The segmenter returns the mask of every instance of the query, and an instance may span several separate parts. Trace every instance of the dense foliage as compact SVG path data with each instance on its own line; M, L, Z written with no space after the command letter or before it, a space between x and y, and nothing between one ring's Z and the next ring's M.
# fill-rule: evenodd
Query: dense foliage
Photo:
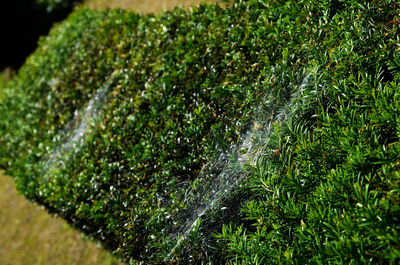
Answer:
M231 7L204 6L188 11L177 9L159 16L141 16L119 10L101 12L78 10L40 42L39 47L8 85L0 90L0 165L13 175L20 191L33 200L62 216L132 263L136 260L159 263L171 260L176 263L225 262L227 256L234 262L248 264L279 263L386 263L399 261L399 231L399 93L400 61L398 41L400 11L395 1L376 1L372 3L353 1L236 1ZM290 107L287 119L275 124L275 130L260 149L261 157L246 172L250 178L223 203L241 202L240 198L247 198L242 213L225 218L218 212L194 230L185 243L170 254L169 228L180 224L171 223L170 218L186 207L185 193L210 160L239 142L240 136L253 125L254 117L274 120L275 112ZM91 119L82 139L72 148L59 151L80 126L85 110L99 90L110 87L98 118ZM227 224L216 237L218 241L210 240L211 218ZM51 158L60 154L62 162Z
M187 183L196 178L202 166L215 155L217 141L234 143L247 121L251 119L249 113L263 88L256 81L267 67L256 62L268 52L255 42L254 49L246 49L246 43L237 44L247 33L241 25L245 10L244 5L229 11L216 6L202 7L189 12L178 9L158 17L148 16L144 17L119 10L102 12L80 10L51 32L49 37L41 40L40 47L21 69L16 79L9 85L1 105L3 115L1 124L2 138L1 162L15 178L19 188L27 197L47 206L102 241L108 248L117 249L126 259L146 259L150 256L160 254L151 250L162 239L160 233L167 226L168 218L183 204ZM63 157L64 166L47 165L48 158L66 138L76 111L82 110L97 91L110 81L112 87L100 118L87 133L82 145Z
M254 168L252 177L248 181L248 188L256 193L244 208L246 225L234 226L226 225L219 236L233 262L241 264L397 264L400 260L400 207L399 203L400 181L400 126L400 86L399 7L394 1L377 1L373 3L350 1L337 3L335 13L335 6L326 9L309 0L297 6L299 14L307 21L308 33L317 37L309 57L314 59L317 67L304 89L298 107L294 109L290 121L281 124L277 132L281 137L276 141L280 150L279 154L265 151ZM293 11L282 4L278 12L282 18L290 18Z

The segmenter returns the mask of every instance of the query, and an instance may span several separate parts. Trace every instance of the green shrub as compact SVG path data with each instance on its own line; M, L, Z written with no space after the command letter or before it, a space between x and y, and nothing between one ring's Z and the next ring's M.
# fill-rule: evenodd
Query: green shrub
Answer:
M370 5L354 2L310 1L237 1L225 10L215 6L204 6L188 11L177 9L159 16L143 16L119 10L100 12L79 9L41 41L39 47L4 90L0 105L0 165L14 176L19 190L30 199L42 204L103 243L108 248L132 263L136 260L153 263L173 262L177 263L226 262L226 255L241 263L303 263L396 261L398 227L397 179L398 141L398 92L394 74L400 67L397 60L398 8L395 2L379 1ZM197 178L216 157L240 144L241 136L256 126L255 117L267 124L281 115L288 117L274 124L275 129L261 149L262 153L255 166L241 172L250 176L242 186L220 201L228 210L211 209L172 253L176 240L169 235L183 225L178 216L188 207L185 192L197 184ZM99 116L86 120L84 116L95 108ZM218 243L209 235L230 222L217 236ZM91 101L101 93L107 98L96 105ZM244 201L246 206L241 214L234 209ZM84 138L73 132L83 128Z
M311 14L316 10L323 11L321 15L311 19L319 22L309 30L318 33L321 38L313 56L318 67L310 81L304 89L302 97L288 122L280 125L279 153L264 151L248 180L248 187L254 194L243 209L246 223L238 226L226 225L218 236L234 264L396 264L400 261L399 242L400 225L399 184L400 130L399 49L396 40L399 35L398 19L399 11L397 4L391 1L380 1L373 4L347 1L341 3L340 12L333 15L310 2L302 5L303 12Z
M79 10L51 32L50 36L41 40L38 50L28 60L6 90L9 96L1 102L1 112L5 113L1 123L1 162L15 178L18 187L27 197L45 205L104 243L106 247L116 251L128 260L159 260L161 251L155 251L167 235L161 231L172 226L167 217L176 213L183 203L187 184L194 180L208 160L215 156L218 142L235 143L243 129L251 120L251 111L266 89L257 82L270 67L258 61L270 52L247 35L246 4L242 3L231 10L224 10L216 6L203 6L190 12L178 9L161 16L141 16L119 10L101 12ZM63 166L47 164L48 159L68 136L68 128L72 126L76 111L84 109L88 101L112 79L112 90L98 120L93 123L80 147L66 150L72 154L63 154ZM277 55L269 60L273 62L278 59ZM278 44L268 49L276 49Z

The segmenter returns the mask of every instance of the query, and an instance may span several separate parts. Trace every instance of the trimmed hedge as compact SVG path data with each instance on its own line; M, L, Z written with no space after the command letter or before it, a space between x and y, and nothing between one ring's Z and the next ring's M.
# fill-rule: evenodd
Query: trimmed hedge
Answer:
M65 22L53 30L48 38L42 39L39 48L21 69L16 79L10 84L0 108L4 114L1 125L1 162L15 178L18 188L29 198L43 204L104 243L106 247L116 251L128 260L163 260L159 256L171 248L170 243L164 243L165 228L172 229L168 216L174 215L182 206L187 185L197 177L203 165L216 154L218 141L235 143L244 127L251 119L250 112L265 90L257 81L269 67L257 62L268 53L261 43L255 43L249 50L244 39L240 45L237 40L245 38L246 10L247 4L243 3L230 10L223 10L217 6L201 7L189 12L178 9L161 16L141 16L120 10L100 12L81 10L76 12ZM45 164L63 140L62 132L68 130L77 110L82 110L99 89L112 79L113 84L100 118L93 126L80 147L72 150L61 167ZM164 250L159 244L167 244Z
M239 264L398 264L400 260L400 196L400 126L400 91L399 6L395 1L376 1L372 2L346 1L336 2L336 13L332 13L333 6L327 8L321 3L306 1L298 6L298 12L304 14L305 23L312 23L308 33L318 37L312 52L317 68L302 92L302 97L288 122L280 124L277 130L279 153L265 149L248 180L247 187L254 194L243 207L246 223L239 225L225 225L218 237L232 263ZM290 9L282 5L278 12L284 18Z
M228 254L234 262L246 264L279 263L352 263L395 262L398 257L398 137L398 78L400 66L398 57L399 9L394 1L377 1L370 4L353 1L237 1L226 9L204 5L189 11L176 9L159 16L143 16L119 10L101 12L78 9L64 22L53 29L48 37L41 39L39 47L9 84L0 91L0 165L13 175L19 190L28 197L68 220L129 262L141 261L149 263L226 263ZM188 237L171 252L176 242L170 235L183 224L178 217L187 207L185 193L196 185L196 179L219 154L233 152L243 134L256 126L254 119L272 123L285 107L287 118L274 125L275 130L260 148L261 154L256 163L242 172L250 176L242 186L219 202L229 210L211 209ZM100 113L96 118L85 120L89 104ZM91 99L104 92L107 98L96 106ZM85 129L81 139L73 133L79 128ZM246 200L242 214L235 209ZM234 223L220 230L222 224ZM214 231L223 231L212 237Z

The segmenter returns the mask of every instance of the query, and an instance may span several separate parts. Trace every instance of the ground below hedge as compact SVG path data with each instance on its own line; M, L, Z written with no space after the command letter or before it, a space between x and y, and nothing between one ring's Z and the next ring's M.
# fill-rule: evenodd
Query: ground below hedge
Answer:
M201 3L214 3L221 2L221 0L155 0L151 1L135 0L85 0L84 5L90 8L98 9L115 8L131 9L139 13L160 13L165 10L169 10L179 5L183 6L186 8L197 5Z
M83 238L81 234L69 226L62 219L50 216L47 212L40 207L27 201L24 197L17 194L11 178L0 173L0 264L5 265L46 265L50 264L57 265L113 265L122 264L105 251L98 247L95 243Z

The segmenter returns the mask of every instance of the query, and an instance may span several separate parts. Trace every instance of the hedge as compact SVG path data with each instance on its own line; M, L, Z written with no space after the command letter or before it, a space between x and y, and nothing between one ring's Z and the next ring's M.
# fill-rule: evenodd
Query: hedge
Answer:
M279 152L273 152L267 148L262 152L247 181L247 189L255 194L246 203L243 209L245 223L238 225L225 225L218 236L227 256L236 264L398 264L400 260L399 244L400 218L399 194L400 188L399 160L400 156L400 86L399 11L398 4L393 1L360 2L356 1L337 1L336 5L326 9L323 4L306 1L298 6L298 13L305 12L304 21L316 21L307 33L318 37L312 48L317 67L310 80L302 90L302 96L287 122L281 123L277 130ZM283 18L289 9L280 9L279 13ZM336 6L337 13L331 13Z
M144 16L120 10L104 11L77 10L65 21L53 29L48 37L41 39L39 47L20 70L16 78L0 91L0 164L14 177L18 188L25 196L64 218L130 263L143 262L155 264L222 263L261 264L266 263L394 263L398 262L399 200L398 172L399 142L399 100L398 84L400 73L398 37L399 11L396 1L255 1L236 1L228 8L202 5L189 11L177 9L158 16ZM242 183L229 182L230 190L213 197L211 191L203 196L217 206L208 208L201 198L204 192L226 174ZM191 223L196 204L198 198L205 215ZM185 225L194 226L190 233L185 233ZM251 157L242 164L242 157ZM248 146L248 140L258 141Z

